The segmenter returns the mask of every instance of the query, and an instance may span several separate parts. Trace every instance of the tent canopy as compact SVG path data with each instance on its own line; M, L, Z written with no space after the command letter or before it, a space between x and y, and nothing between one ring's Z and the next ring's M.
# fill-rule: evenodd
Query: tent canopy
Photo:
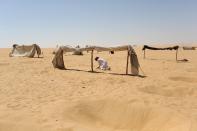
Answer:
M11 57L15 57L19 56L24 57L34 57L37 52L38 58L41 53L41 50L39 46L37 44L29 45L22 45L20 46L16 44L15 45L14 43L13 48L10 54L8 55Z
M146 49L153 50L176 50L176 62L178 58L177 54L178 56L178 52L179 46L178 45L170 47L161 48L153 47L146 45L144 45L142 49L144 52L144 58L146 58L146 54L145 53Z
M91 68L93 73L93 52L94 50L101 51L126 51L124 50L128 51L127 62L127 68L126 70L128 70L128 61L130 56L131 73L131 74L135 75L139 75L139 65L140 67L138 60L137 55L135 51L132 47L131 45L127 45L125 46L111 47L107 47L91 46L83 48L77 48L78 50L83 51L92 51L91 56ZM62 46L64 47L59 47L55 54L54 59L53 57L52 63L54 67L54 68L65 69L64 63L63 54L64 51L68 52L72 52L76 50L76 48L69 47L67 46ZM126 72L127 75L127 71Z
M73 48L73 47L68 45L64 46L59 46L57 45L53 52L53 54L56 54L58 51L60 47L62 49L64 53L67 52L73 52L73 55L83 55L81 48L77 47Z
M147 50L145 49L154 50L178 50L179 46L167 47L163 48L159 48L153 47L146 45L145 44L142 50Z

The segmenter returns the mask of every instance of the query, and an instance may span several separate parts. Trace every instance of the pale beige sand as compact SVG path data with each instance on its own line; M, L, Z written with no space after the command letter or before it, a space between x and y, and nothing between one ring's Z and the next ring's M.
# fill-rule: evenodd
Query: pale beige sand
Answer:
M100 56L108 60L109 64L111 65L112 71L107 71L104 73L89 73L90 67L90 53L83 56L75 56L66 54L64 58L66 67L74 70L62 70L54 69L51 63L53 56L52 49L44 49L44 58L11 58L7 56L11 49L0 49L0 131L197 131L197 51L179 51L179 58L185 58L189 59L189 63L177 63L175 60L175 51L147 51L147 59L143 60L143 53L138 47L137 52L141 66L147 77L145 78L111 74L108 73L115 73L120 74L125 73L126 59L126 52L115 52L114 56L106 52L95 53L95 56ZM82 71L77 71L73 69L79 69ZM97 63L94 64L96 69Z

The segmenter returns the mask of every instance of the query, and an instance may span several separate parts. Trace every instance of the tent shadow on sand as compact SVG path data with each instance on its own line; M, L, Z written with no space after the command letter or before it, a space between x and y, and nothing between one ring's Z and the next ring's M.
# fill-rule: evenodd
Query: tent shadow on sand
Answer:
M146 58L146 60L150 60L159 61L164 60L162 61L174 62L174 60L168 59L164 59L150 58ZM179 63L189 63L189 60L187 59L177 59L176 62Z
M39 57L41 56L37 57L28 57L34 59L36 58L41 59L45 58L44 57L44 56Z
M163 60L168 61L175 61L171 59L167 59L157 58L159 59L155 58L147 58L144 60L150 60L159 61Z
M143 78L148 77L144 75L136 75L130 74L116 73L110 73L98 71L94 71L92 72L90 69L89 71L85 70L75 69L71 68L67 68L65 69L60 69L63 70L74 71L85 72L92 73L97 73L106 74L115 75L128 76L133 76Z

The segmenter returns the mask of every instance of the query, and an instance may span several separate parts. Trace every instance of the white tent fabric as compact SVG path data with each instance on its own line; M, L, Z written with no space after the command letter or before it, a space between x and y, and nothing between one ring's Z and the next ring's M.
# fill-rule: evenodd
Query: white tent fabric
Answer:
M29 45L22 45L20 46L16 44L15 45L14 43L13 48L10 54L8 55L11 57L19 57L17 56L24 57L34 57L34 56L37 52L38 58L41 53L41 50L39 46L37 44Z
M53 52L53 54L56 54L58 51L60 47L62 49L64 53L67 52L73 52L73 55L82 55L82 51L81 48L74 48L70 46L66 45L68 46L56 46L56 47Z
M137 55L135 51L132 47L131 45L127 45L125 46L111 47L107 47L91 46L83 48L77 48L78 50L85 51L91 51L95 50L100 51L122 51L127 50L128 52L128 54L130 58L131 69L131 73L134 75L139 75L139 65L140 67L138 60ZM64 64L63 55L63 51L70 52L76 51L76 49L71 47L65 46L61 46L63 47L59 47L55 54L55 55L52 61L54 68L65 69Z
M60 48L64 51L62 52L71 52L75 51L75 48L72 47L67 45L68 46L58 46L58 44L54 50L53 49L53 54L56 54Z
M128 45L123 46L111 47L104 47L94 46L90 46L83 48L74 48L70 46L57 46L53 52L55 54L59 49L60 48L65 52L69 52L80 51L78 50L83 51L89 51L93 50L100 51L123 51L128 49Z

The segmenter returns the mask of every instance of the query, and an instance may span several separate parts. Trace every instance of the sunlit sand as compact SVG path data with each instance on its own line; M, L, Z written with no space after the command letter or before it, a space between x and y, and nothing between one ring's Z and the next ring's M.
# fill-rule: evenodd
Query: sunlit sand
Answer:
M114 54L109 54L109 52L95 52L94 57L99 56L106 59L111 67L111 71L103 71L96 69L97 64L94 60L94 69L97 73L90 73L91 68L90 53L84 52L83 56L72 55L69 53L64 54L65 67L69 70L64 70L54 69L52 63L53 55L53 49L42 49L43 53L43 58L8 57L11 49L0 49L0 131L196 131L197 129L197 50L184 50L180 49L178 53L178 59L188 59L188 62L176 62L175 57L175 51L146 51L146 59L143 59L143 53L140 46L135 47L141 68L140 74L145 77L129 76L125 74L127 52L121 51Z

